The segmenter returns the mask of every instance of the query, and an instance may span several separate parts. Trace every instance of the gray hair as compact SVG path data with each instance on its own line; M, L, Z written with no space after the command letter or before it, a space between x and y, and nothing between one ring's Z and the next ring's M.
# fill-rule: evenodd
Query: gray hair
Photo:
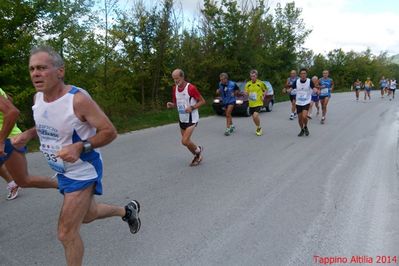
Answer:
M31 49L30 53L30 57L31 57L36 54L42 52L46 53L51 57L53 65L58 68L60 67L64 67L64 61L60 55L60 54L55 51L52 47L48 46L39 46Z
M221 73L219 76L219 78L223 78L228 79L228 74L226 73Z
M250 75L255 74L258 76L258 71L255 69L254 69L250 71Z

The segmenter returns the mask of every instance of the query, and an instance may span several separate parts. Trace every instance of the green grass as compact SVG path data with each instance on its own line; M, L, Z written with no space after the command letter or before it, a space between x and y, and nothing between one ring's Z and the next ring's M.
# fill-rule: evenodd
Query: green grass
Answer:
M175 108L170 109L166 109L161 110L151 111L146 111L139 113L133 115L129 117L112 117L110 118L114 125L117 129L119 133L129 132L146 128L154 127L178 122L178 114ZM213 101L208 100L206 104L200 108L199 112L201 117L209 116L214 114L211 103Z

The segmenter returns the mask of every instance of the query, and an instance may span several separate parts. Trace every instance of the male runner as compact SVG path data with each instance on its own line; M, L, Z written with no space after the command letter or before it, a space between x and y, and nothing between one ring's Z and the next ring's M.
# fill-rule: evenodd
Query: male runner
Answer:
M367 77L367 79L364 84L364 90L365 88L364 95L364 99L366 102L366 96L368 96L369 100L371 100L370 93L371 90L374 85L371 80L370 77Z
M181 131L182 143L194 156L190 166L198 166L202 160L202 155L203 147L198 146L191 141L191 137L199 120L199 113L198 108L204 104L205 104L205 100L194 85L186 82L183 70L179 69L175 69L172 73L172 77L175 83L172 89L173 102L167 102L167 108L177 108L179 115L179 123Z
M5 142L9 143L9 140L5 140L22 132L20 130L16 125L15 122L20 112L13 106L8 98L7 94L0 88L0 130L1 128L0 135L0 175L7 183L7 200L11 200L15 199L18 195L20 188L15 182L12 177L9 173L4 163L8 159L12 152L13 151L5 151ZM7 150L13 149L7 144L8 147Z
M297 117L296 105L295 100L296 102L296 94L295 90L292 89L292 83L293 85L296 81L298 79L296 70L291 70L290 75L287 79L286 82L285 87L285 91L289 94L289 98L291 103L291 113L289 119L292 120Z
M313 82L307 76L307 69L303 68L299 71L300 78L294 83L292 87L296 92L296 109L298 113L298 122L301 129L300 133L297 135L301 138L303 135L308 136L310 134L307 126L308 120L307 116L311 101L312 93L318 93L318 90L314 86Z
M356 99L358 102L359 98L359 92L361 89L363 85L362 82L358 79L353 83L353 87L355 90Z
M387 87L387 81L383 75L381 79L379 82L380 87L381 97L382 98L384 97L384 93Z
M396 79L392 78L389 83L389 100L392 101L390 100L394 99L396 87L397 85Z
M334 88L334 84L333 80L329 77L329 70L325 70L322 72L323 76L319 81L320 96L320 100L322 107L322 111L321 124L324 124L326 117L327 111L327 107L329 100L331 96L331 92L332 92Z
M102 158L98 148L111 142L117 136L116 131L109 119L92 99L76 87L64 84L64 63L59 54L49 47L40 47L32 49L29 64L30 77L37 92L34 100L33 113L36 127L22 133L14 143L25 143L34 137L38 136L40 140L40 148L51 168L57 173L58 187L64 198L58 222L58 237L64 247L67 265L82 265L84 249L82 240L79 232L82 223L89 223L95 220L114 216L118 216L128 223L131 233L138 233L141 224L138 214L140 210L140 205L135 199L124 207L115 206L97 203L94 198L94 194L102 195Z
M251 80L246 83L245 88L245 92L248 96L249 101L250 113L256 126L256 132L255 132L257 136L261 136L263 133L260 123L259 113L260 113L261 108L263 105L263 100L264 94L267 89L265 84L257 78L258 74L257 70L251 70L250 73L250 78Z
M227 73L221 73L219 76L220 80L219 87L216 93L222 97L223 104L225 109L226 121L226 126L225 135L228 136L232 133L234 132L235 128L232 121L232 113L236 100L236 96L239 91L239 87L237 85L234 81L229 80L228 75Z

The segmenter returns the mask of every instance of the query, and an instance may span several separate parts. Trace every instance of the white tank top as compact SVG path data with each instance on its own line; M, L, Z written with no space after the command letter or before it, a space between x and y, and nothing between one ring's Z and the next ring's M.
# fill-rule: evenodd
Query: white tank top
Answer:
M89 153L81 154L80 158L74 163L65 162L60 158L56 158L56 153L63 147L91 137L96 134L96 129L90 126L87 122L83 122L75 115L73 105L73 99L75 94L82 90L73 86L70 91L60 98L50 103L44 101L42 91L35 94L35 103L32 108L37 132L40 140L40 149L44 155L50 167L55 171L71 179L80 180L88 180L96 178L101 175L102 169L101 155L98 148Z
M310 80L308 77L305 83L301 83L299 78L298 80L297 78L296 85L296 105L304 106L310 103L311 101L312 89L310 86Z
M176 85L175 94L177 109L179 114L179 118L180 122L185 123L197 123L199 120L199 114L198 109L194 109L191 113L186 113L185 110L187 107L195 105L197 102L197 100L190 96L188 92L188 88L190 84L191 83L187 83L183 91L179 92L178 88Z

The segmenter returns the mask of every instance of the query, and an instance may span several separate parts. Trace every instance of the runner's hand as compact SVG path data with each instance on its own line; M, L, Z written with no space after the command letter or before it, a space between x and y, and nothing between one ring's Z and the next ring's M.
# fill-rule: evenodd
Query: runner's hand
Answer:
M175 106L174 103L170 102L167 102L167 108L173 108Z
M71 163L73 163L77 161L80 157L83 147L83 146L82 142L76 142L78 143L71 144L64 147L58 152L57 157L59 157L64 161Z
M28 132L26 131L23 132L17 135L10 138L11 142L11 143L15 148L20 149L26 146L28 142L29 142L31 138L29 136Z

